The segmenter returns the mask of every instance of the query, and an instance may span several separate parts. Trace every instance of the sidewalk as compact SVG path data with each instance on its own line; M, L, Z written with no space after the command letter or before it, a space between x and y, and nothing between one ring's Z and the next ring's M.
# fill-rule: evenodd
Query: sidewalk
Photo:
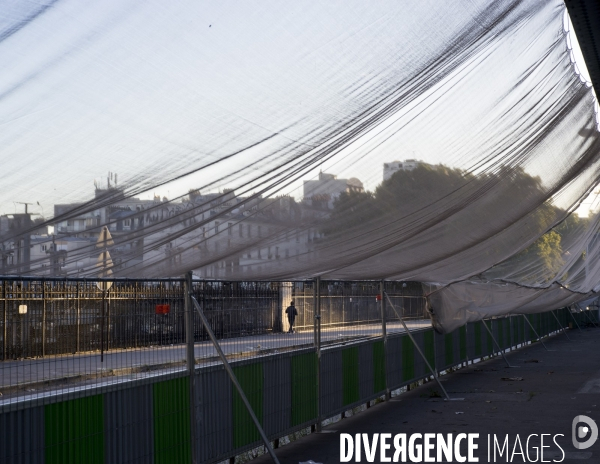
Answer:
M537 343L507 354L508 360L518 368L507 368L501 356L472 365L440 378L452 398L464 398L464 401L445 401L430 396L441 389L433 381L355 415L325 427L322 433L313 434L277 449L276 453L282 464L289 464L312 460L319 463L328 464L340 462L340 434L367 434L370 440L375 433L407 434L407 441L411 434L440 433L444 434L479 433L478 448L473 455L481 462L510 462L510 457L491 454L488 461L488 434L492 435L492 451L494 433L502 446L507 434L510 453L516 449L512 462L533 462L540 445L540 434L552 434L544 437L544 462L561 461L565 463L600 462L600 440L587 450L577 450L572 443L572 420L579 415L587 415L595 421L600 420L600 329L584 329L583 334L576 329L567 331L572 343L562 333L544 341L550 352ZM272 462L267 454L254 460L252 464L264 464ZM518 452L517 433L525 455L525 460ZM529 460L525 452L527 437L536 433L529 441ZM467 453L466 439L460 443L463 456ZM368 462L363 446L360 462ZM374 462L381 462L379 446ZM522 380L501 380L504 378L522 378ZM394 445L387 456L393 457ZM580 442L589 437L588 433ZM350 462L356 462L354 456Z

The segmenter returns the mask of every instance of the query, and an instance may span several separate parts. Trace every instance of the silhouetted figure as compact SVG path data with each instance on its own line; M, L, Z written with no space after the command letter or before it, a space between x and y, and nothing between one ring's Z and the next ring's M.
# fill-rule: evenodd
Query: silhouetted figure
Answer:
M284 311L286 312L289 324L289 329L288 333L292 333L294 332L293 327L295 320L295 319L298 314L298 312L294 305L294 300L290 301L290 306Z

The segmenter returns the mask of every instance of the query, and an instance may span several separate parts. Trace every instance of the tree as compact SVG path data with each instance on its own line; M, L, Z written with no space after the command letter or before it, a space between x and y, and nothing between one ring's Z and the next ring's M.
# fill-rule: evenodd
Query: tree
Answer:
M451 256L478 244L486 244L480 251L481 260L492 265L504 260L498 276L516 270L527 272L526 279L545 280L554 277L563 264L563 235L581 227L582 223L576 216L569 217L554 230L543 233L565 216L565 212L548 201L549 195L539 177L530 175L519 166L504 166L491 171L476 174L445 166L421 163L413 171L399 171L376 188L374 193L343 193L334 204L334 210L322 229L330 246L338 239L348 244L360 239L362 244L371 239L380 243L373 247L374 253L383 247L403 244L405 250L413 242L429 255L427 260ZM519 251L519 241L527 241L536 237L540 237L526 249L506 259L507 254ZM428 250L424 240L431 244Z

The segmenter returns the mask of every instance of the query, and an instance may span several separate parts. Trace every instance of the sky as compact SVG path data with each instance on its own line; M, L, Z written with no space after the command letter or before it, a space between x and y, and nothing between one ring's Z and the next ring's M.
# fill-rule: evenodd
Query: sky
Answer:
M259 2L184 2L186 8L174 9L159 1L140 2L110 0L97 4L66 0L57 3L19 2L7 2L0 23L0 61L12 64L0 77L0 153L4 163L0 178L0 213L9 214L24 210L18 202L32 202L31 211L51 217L53 204L81 201L93 196L94 181L104 186L108 172L117 173L121 183L140 177L149 184L200 167L247 146L249 142L270 138L215 166L141 194L142 198L182 196L188 189L210 184L209 191L217 191L270 170L285 158L310 149L318 140L304 135L324 131L363 107L376 83L405 78L409 69L451 37L459 19L432 16L428 41L421 41L399 2L287 2L283 5ZM464 166L469 160L465 153L478 143L480 116L473 106L494 107L494 95L481 90L472 99L436 86L330 160L320 163L281 191L302 197L302 180L317 177L319 170L360 179L370 191L382 181L383 162L411 158ZM481 87L488 77L500 91L511 82L501 78L487 56L474 56L465 68L480 66L477 76L455 75L446 85ZM516 59L515 68L526 66L539 51L533 43ZM463 13L477 14L487 7L486 2L472 2ZM416 5L415 17L436 5L434 0ZM574 60L585 75L580 53L572 37ZM455 136L458 132L473 140L462 146ZM253 162L269 153L282 153L259 163ZM36 17L15 27L18 19ZM217 181L224 173L231 174L224 182ZM513 59L500 49L501 59ZM243 165L243 173L233 174Z

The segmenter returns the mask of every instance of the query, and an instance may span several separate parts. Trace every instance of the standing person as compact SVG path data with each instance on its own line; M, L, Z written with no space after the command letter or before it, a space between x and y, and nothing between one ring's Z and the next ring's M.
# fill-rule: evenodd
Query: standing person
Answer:
M298 312L294 305L294 300L290 301L290 305L285 311L287 314L288 321L290 326L289 329L288 333L292 333L294 332L293 327L295 320L295 318L298 314Z

